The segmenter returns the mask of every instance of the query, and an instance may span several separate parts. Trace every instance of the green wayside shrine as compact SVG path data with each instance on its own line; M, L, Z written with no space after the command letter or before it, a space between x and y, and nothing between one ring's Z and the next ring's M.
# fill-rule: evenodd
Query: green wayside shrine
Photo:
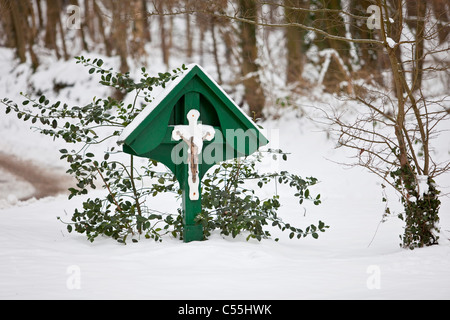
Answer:
M201 179L209 168L221 161L250 155L268 142L255 123L248 117L213 79L198 64L192 64L179 76L167 85L163 90L124 130L119 138L118 143L122 145L125 153L154 160L162 163L170 169L176 177L182 190L183 236L184 241L188 242L203 239L203 233L202 226L195 223L195 218L201 211Z

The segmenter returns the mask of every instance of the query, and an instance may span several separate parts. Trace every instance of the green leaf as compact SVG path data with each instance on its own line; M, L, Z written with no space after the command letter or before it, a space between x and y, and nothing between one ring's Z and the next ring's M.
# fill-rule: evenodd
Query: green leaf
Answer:
M100 67L103 65L103 60L101 59L100 58L97 62L97 66Z
M318 229L319 228L320 229L324 229L322 228L326 225L321 221L319 221Z
M95 68L91 68L89 71L89 74L93 74L95 72Z
M320 236L316 233L312 233L312 237L315 239L316 239Z

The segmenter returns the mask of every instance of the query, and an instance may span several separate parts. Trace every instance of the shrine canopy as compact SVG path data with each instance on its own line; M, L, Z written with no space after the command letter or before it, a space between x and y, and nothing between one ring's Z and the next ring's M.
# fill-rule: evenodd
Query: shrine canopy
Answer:
M199 174L200 180L208 169L218 162L230 159L249 155L268 143L267 139L261 132L258 127L211 77L198 64L190 64L182 74L166 85L159 95L150 103L136 117L124 130L118 140L119 145L123 144L123 151L130 154L155 160L164 164L180 179L177 173L177 167L187 158L186 145L174 140L171 135L175 127L188 124L187 115L193 108L199 112L199 123L213 127L215 132L214 137L211 141L204 141L203 148L199 161Z

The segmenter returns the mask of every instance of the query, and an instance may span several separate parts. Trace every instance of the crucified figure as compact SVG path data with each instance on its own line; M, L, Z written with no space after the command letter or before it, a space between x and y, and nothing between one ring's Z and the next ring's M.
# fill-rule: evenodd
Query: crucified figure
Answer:
M210 141L214 138L215 132L213 127L208 125L203 125L197 122L201 113L197 109L193 109L188 112L187 117L189 125L179 125L175 126L172 133L172 137L175 141L182 140L188 145L188 174L189 196L190 200L199 200L199 173L198 169L199 159L199 154L202 152L204 140Z

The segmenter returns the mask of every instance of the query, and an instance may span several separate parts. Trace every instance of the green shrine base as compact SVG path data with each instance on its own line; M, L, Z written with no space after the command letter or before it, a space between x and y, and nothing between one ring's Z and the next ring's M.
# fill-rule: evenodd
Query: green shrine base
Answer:
M200 241L204 239L203 233L203 229L201 225L185 225L183 231L183 241L186 242L196 241Z

